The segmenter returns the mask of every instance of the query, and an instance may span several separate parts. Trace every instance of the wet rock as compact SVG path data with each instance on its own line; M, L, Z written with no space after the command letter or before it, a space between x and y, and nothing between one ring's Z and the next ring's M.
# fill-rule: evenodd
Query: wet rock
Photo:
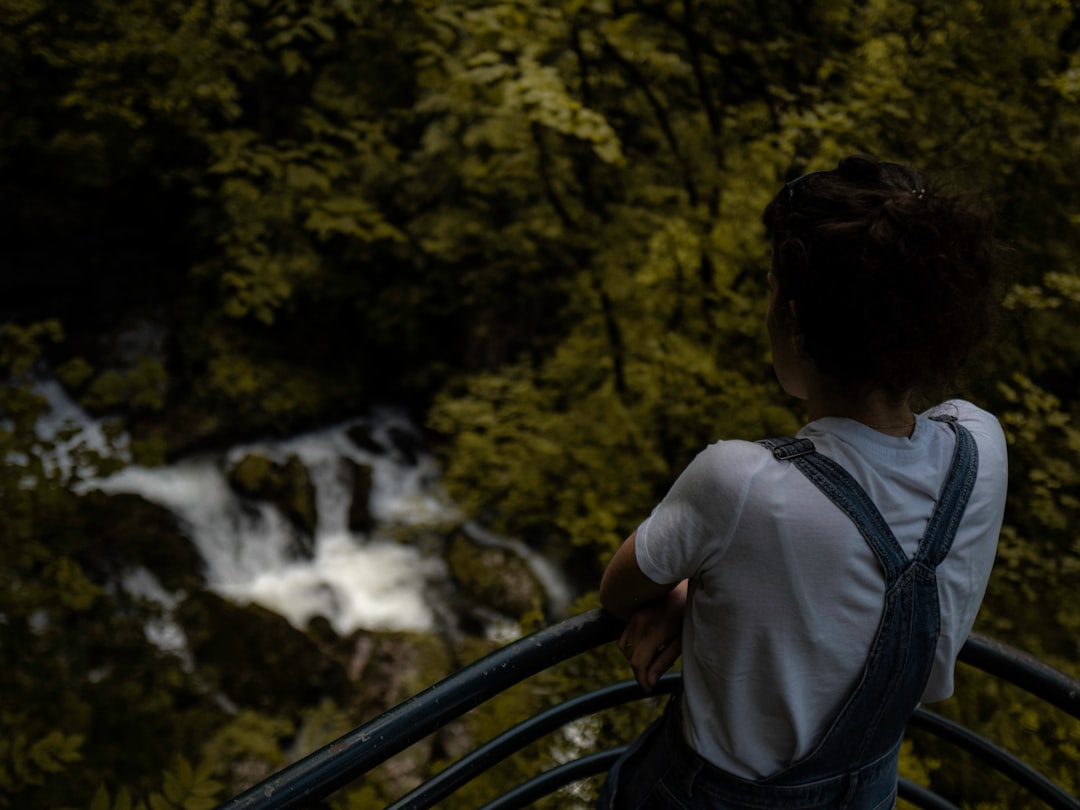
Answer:
M446 558L450 574L464 596L503 615L519 618L529 611L541 608L545 601L545 594L542 586L522 559L511 551L482 544L469 537L462 531L457 531L447 543Z
M349 459L348 464L352 477L352 486L351 499L348 514L348 527L352 532L369 533L374 526L374 520L370 507L370 501L373 479L373 470L369 465L357 464Z
M386 452L386 448L374 439L369 426L365 424L359 424L349 427L346 431L346 435L355 446L360 449L375 455L382 455Z
M315 615L308 622L306 630L309 636L317 643L323 646L332 645L337 643L338 637L330 621L325 616L319 615Z
M257 605L238 606L206 590L184 599L174 614L188 637L190 651L202 676L239 706L265 711L281 717L327 698L343 701L349 693L347 675L340 663L324 653L319 644L305 633L295 628L279 615Z
M240 494L274 504L290 522L309 537L314 534L317 520L315 501L315 490L306 467L298 456L290 455L282 465L259 454L251 453L246 455L226 473L229 483Z
M388 435L401 458L409 466L415 466L418 462L420 454L423 448L423 443L420 437L414 432L398 426L393 426L388 429Z
M89 571L97 573L102 581L108 581L123 571L144 566L155 576L165 589L171 592L197 589L204 584L204 562L191 540L183 533L175 515L165 508L134 494L108 495L94 489L80 498L79 509L68 528L93 541L84 545L79 559Z

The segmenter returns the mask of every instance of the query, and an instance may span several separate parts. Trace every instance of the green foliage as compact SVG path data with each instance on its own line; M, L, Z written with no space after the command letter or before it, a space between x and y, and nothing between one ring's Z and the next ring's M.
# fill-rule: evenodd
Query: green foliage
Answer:
M12 798L31 785L41 785L48 779L65 770L68 764L79 760L84 739L81 735L65 735L59 731L53 731L34 741L28 740L26 734L15 730L25 719L5 711L2 718L2 724L5 729L4 739L0 740L0 805L7 806L14 804Z
M117 791L115 802L110 801L110 796L104 785L100 785L90 805L90 810L145 810L145 805L141 802L133 802L130 792L125 788L121 788Z
M49 320L32 324L24 328L12 323L6 323L0 326L0 368L17 377L25 377L32 371L42 354L41 342L45 340L56 342L63 340L63 329L57 320Z
M281 718L268 716L247 709L240 711L217 731L202 747L203 760L218 763L217 775L225 781L227 796L236 795L252 783L285 766L287 762L281 742L288 739L294 734L294 723Z
M143 356L138 358L135 367L125 371L110 369L103 372L90 383L82 398L82 403L93 411L116 410L122 406L134 414L144 411L159 411L164 407L167 376L162 362ZM69 382L74 382L70 362L66 367ZM83 369L76 367L75 373L81 375Z
M164 774L164 785L161 793L151 793L149 800L150 810L211 810L218 805L216 798L221 789L221 784L211 778L217 764L207 761L194 769L186 759L179 757L174 768Z
M163 619L162 606L133 597L118 584L124 574L142 566L159 571L170 589L200 585L190 547L180 545L148 503L113 504L102 495L77 496L73 489L84 477L111 469L109 453L75 448L69 455L80 463L69 467L57 463L57 441L70 442L71 431L62 429L54 440L38 436L33 427L49 406L33 389L31 373L42 354L41 341L60 339L59 328L48 324L21 329L9 324L3 331L2 357L6 382L0 390L0 550L0 727L0 804L15 807L69 807L81 805L93 794L95 806L126 808L162 806L198 808L213 806L218 789L207 775L221 763L193 768L179 761L162 783L162 771L180 750L194 751L224 721L201 677L148 641L145 625Z
M202 659L193 674L147 642L141 623L161 612L108 586L122 570L188 566L173 540L112 542L109 510L71 491L81 476L115 463L84 446L78 473L47 462L55 443L38 439L32 428L47 407L30 376L43 361L94 410L126 412L138 461L161 461L179 448L334 418L370 399L408 398L440 439L448 487L469 515L532 543L591 583L608 555L708 441L791 433L803 416L773 383L763 322L768 255L759 213L786 178L860 149L915 163L997 203L1002 232L1020 256L1000 337L962 392L999 415L1010 442L1011 490L999 558L979 626L1076 674L1080 633L1077 451L1080 279L1075 255L1080 217L1080 61L1076 9L1061 0L801 2L561 2L206 0L184 4L152 0L0 0L0 161L13 214L10 265L27 284L41 276L40 300L0 327L0 615L0 710L15 726L0 762L7 802L67 807L94 795L94 808L197 806L252 782L284 763L291 736L323 726L333 707L311 709L314 675L278 682L236 666L214 615L274 637L283 627L192 594L181 610ZM949 706L1067 781L1078 760L1072 726L1033 718L1031 707L974 679ZM468 737L486 739L505 715L524 715L623 666L605 653L545 676L468 718ZM938 767L949 755L921 742L904 752L905 772L958 793L979 779L976 766ZM461 807L557 756L564 739L540 744L463 794ZM393 774L342 793L342 807L377 807L392 800ZM124 348L119 333L139 320L162 325L161 346ZM644 717L623 713L599 720L599 739L628 739ZM248 701L230 718L205 692L224 683ZM26 775L64 768L42 785L14 775L15 739ZM110 294L89 298L78 267ZM149 536L166 538L155 518L139 512ZM340 662L327 668L333 690L345 685ZM188 570L172 584L197 589Z

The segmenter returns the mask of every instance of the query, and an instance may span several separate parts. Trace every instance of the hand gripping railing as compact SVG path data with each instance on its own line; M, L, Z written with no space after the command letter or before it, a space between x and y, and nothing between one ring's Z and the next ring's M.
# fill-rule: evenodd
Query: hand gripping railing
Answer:
M576 616L507 645L457 672L221 805L220 810L287 810L305 807L317 802L478 705L534 674L618 637L622 625L612 617L598 610ZM481 746L391 805L391 810L429 808L462 785L531 742L580 717L647 696L633 681L624 681L578 696L531 718ZM1075 717L1080 719L1080 683L1043 663L997 641L973 634L961 650L960 660L1019 687ZM1063 810L1080 810L1080 801L1045 776L1000 747L956 723L920 707L910 725L927 730L972 753L1051 806ZM566 785L606 771L626 747L594 753L544 772L486 805L483 810L519 808ZM956 810L955 806L923 786L900 778L899 795L922 808ZM653 695L674 691L681 675L671 672L662 678Z

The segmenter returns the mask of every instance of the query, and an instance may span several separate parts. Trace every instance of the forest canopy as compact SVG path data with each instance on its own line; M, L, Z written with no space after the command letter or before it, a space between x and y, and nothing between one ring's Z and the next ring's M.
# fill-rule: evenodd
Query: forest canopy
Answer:
M136 462L150 465L261 433L285 434L390 400L408 405L439 452L448 489L469 515L577 571L584 606L606 558L707 442L790 433L806 416L774 383L763 322L769 254L760 212L785 181L857 151L916 165L948 186L990 201L1017 260L1001 331L956 391L1000 416L1010 444L1010 494L996 571L977 628L1080 675L1080 426L1080 13L1067 0L576 0L490 3L467 0L0 0L0 196L4 210L0 306L0 566L0 806L206 808L292 757L304 728L348 729L364 709L330 689L323 704L295 696L223 711L204 686L228 681L219 670L191 670L147 642L140 627L157 609L109 587L118 570L143 563L151 543L109 546L114 515L45 463L32 425L46 407L31 385L46 367L92 412L121 418ZM953 711L967 722L984 721L1075 792L1080 732L978 682ZM905 752L905 767L982 807L1005 806L972 768L943 772L933 749ZM385 785L369 783L344 792L337 807L383 807ZM206 602L189 608L208 634L227 606ZM570 689L596 674L572 669L554 683ZM543 688L515 695L522 712L544 701ZM433 654L432 680L452 664ZM461 808L491 788L478 783Z

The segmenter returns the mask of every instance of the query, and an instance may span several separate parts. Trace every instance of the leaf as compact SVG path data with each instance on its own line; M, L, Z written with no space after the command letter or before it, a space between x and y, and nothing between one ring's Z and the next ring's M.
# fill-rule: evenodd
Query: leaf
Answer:
M182 803L188 791L188 784L182 780L181 776L175 771L168 771L164 774L162 791L164 798L171 804L175 806L182 806Z
M326 42L333 42L336 38L336 34L333 28L324 21L312 16L310 16L301 21L317 34Z
M281 51L281 62L287 76L291 77L302 71L310 70L310 65L296 49L286 48Z
M108 792L103 783L99 785L90 806L90 810L111 810L112 806L110 800Z

